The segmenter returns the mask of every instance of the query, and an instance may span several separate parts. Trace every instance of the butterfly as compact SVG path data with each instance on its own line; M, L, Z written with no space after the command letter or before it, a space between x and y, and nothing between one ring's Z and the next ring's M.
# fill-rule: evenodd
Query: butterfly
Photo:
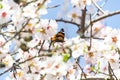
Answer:
M64 42L65 32L64 34L64 29L62 28L59 32L52 37L51 36L51 41L49 46L49 50L50 50L51 44L57 42Z

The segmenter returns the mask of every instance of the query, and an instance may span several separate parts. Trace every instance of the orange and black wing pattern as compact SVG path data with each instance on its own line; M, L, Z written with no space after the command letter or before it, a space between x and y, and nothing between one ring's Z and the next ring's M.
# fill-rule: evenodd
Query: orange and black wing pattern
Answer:
M64 29L62 28L58 33L51 38L51 41L54 42L64 42L65 32L64 34Z
M60 31L51 38L51 42L49 48L50 49L51 44L55 42L64 42L65 32L64 34L64 30L63 27Z

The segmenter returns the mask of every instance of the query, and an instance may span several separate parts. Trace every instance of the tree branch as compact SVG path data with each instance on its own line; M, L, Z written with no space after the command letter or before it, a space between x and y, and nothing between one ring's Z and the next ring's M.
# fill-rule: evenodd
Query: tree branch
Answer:
M18 65L23 64L33 59L44 56L49 56L53 54L40 54L42 55L35 56L25 60L21 62L17 62L19 63L15 65ZM13 68L13 66L3 72L1 74L0 72L0 76L1 76L9 71Z
M87 9L86 11L86 5L85 7L82 11L82 15L80 24L82 25L77 27L79 27L79 28L77 32L77 33L82 34L81 37L84 37L84 33L86 30L85 29L85 25L86 13Z
M60 19L56 19L57 22L61 22L68 23L78 26L79 26L81 25L74 22L66 20Z
M92 24L96 22L104 19L112 16L120 14L120 10L112 12L111 12L107 14L102 14L104 15L100 16L97 18L91 21L92 23ZM82 25L80 24L78 24L74 22L66 20L60 19L56 19L57 22L61 22L68 23L75 25L78 27ZM90 24L84 29L87 30L89 28ZM79 33L79 30L78 31Z
M115 15L120 14L120 10L112 12L111 13L105 14L93 20L92 19L92 23L94 23L101 20Z
M91 21L91 23L88 23L90 24L86 27L85 28L86 31L89 27L92 22L92 24L98 21L102 20L106 18L120 14L120 10L117 11L111 12L107 14L105 14L101 16L100 16L97 18Z
M1 73L0 72L0 76L1 76L11 70L12 67L8 69Z

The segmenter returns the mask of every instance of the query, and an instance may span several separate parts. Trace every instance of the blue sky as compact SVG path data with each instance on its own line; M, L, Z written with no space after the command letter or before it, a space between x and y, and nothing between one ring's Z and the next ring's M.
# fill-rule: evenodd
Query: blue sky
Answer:
M120 10L120 0L108 0L108 1L103 9L106 10L113 11ZM120 13L119 15L113 16L106 19L106 24L114 28L120 28Z

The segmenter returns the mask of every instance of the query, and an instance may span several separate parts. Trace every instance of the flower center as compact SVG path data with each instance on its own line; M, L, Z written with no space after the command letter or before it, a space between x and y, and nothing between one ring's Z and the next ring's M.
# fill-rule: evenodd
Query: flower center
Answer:
M2 15L2 17L6 17L7 13L5 12L3 12Z
M112 37L112 42L116 42L115 43L117 42L117 37Z
M93 57L94 56L93 52L89 52L88 56L89 54L89 57Z
M41 28L40 31L41 33L46 34L46 30L43 28Z
M76 13L73 13L72 16L72 18L76 18L77 17Z

